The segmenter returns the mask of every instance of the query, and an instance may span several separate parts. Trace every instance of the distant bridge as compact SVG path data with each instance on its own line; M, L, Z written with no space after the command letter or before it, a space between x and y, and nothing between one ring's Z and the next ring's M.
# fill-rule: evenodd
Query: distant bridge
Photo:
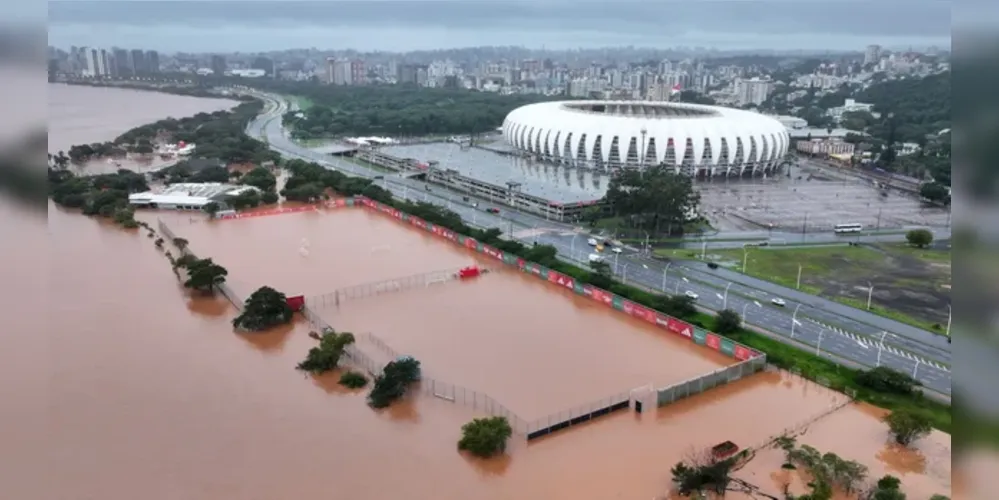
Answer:
M398 292L415 288L425 288L436 284L440 284L459 279L459 271L465 267L452 269L437 271L367 283L340 289L324 294L307 298L306 303L309 307L315 309L330 306L339 306L341 302L394 292Z

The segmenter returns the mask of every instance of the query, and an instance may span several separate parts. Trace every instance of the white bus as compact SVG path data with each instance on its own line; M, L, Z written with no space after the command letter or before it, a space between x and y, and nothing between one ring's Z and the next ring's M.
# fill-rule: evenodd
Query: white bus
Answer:
M857 233L863 231L863 225L858 223L849 223L847 224L838 224L834 226L834 233Z

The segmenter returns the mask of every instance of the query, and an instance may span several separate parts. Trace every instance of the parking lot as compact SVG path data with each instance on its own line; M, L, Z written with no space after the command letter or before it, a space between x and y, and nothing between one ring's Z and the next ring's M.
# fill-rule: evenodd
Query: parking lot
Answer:
M861 223L867 229L902 229L915 226L928 227L946 227L949 223L949 212L943 209L923 206L917 199L894 192L882 197L880 190L868 182L855 179L836 180L820 177L813 172L793 167L790 178L785 175L770 179L716 181L697 185L701 195L702 212L709 218L715 228L723 231L755 230L772 226L773 230L796 231L829 231L838 223Z

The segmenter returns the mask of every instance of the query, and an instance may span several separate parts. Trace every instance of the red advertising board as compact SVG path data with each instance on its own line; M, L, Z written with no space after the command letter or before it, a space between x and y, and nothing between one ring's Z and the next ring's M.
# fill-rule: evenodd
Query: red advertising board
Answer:
M555 271L549 270L548 277L548 282L573 290L574 288L574 279L562 274Z
M528 262L521 258L517 258L517 267L522 270L526 267L527 263Z
M654 315L655 316L654 321L655 325L669 330L669 317L661 313L656 312Z
M753 351L741 345L736 344L734 348L734 357L740 361L749 359L753 357Z
M590 297L599 302L609 305L613 305L613 295L610 293L598 288L592 287Z
M448 229L444 228L440 228L440 235L444 238L449 240L453 242L457 242L457 237L456 233Z
M417 217L410 217L409 221L410 221L411 225L421 228L425 229L426 225L425 221Z
M477 241L471 238L466 238L465 243L465 247L472 250L476 250L478 245Z
M625 311L633 316L654 324L656 323L656 313L648 309L641 305L629 302L625 302Z
M690 324L668 316L667 323L667 329L674 333L688 338L692 338L693 332L693 328Z
M711 333L707 333L705 339L705 345L715 350L720 350L721 344L721 340L719 336L715 334Z
M492 247L483 244L483 253L499 260L503 260L503 252L500 251Z

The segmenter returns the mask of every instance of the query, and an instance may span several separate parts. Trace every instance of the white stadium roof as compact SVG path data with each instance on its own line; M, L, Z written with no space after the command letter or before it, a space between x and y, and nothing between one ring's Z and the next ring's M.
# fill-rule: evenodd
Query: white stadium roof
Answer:
M669 102L630 101L562 101L533 104L518 108L509 113L502 126L504 138L516 148L555 162L600 167L631 165L671 164L688 173L727 174L768 171L779 165L789 147L788 133L784 125L776 119L754 112L723 107Z

